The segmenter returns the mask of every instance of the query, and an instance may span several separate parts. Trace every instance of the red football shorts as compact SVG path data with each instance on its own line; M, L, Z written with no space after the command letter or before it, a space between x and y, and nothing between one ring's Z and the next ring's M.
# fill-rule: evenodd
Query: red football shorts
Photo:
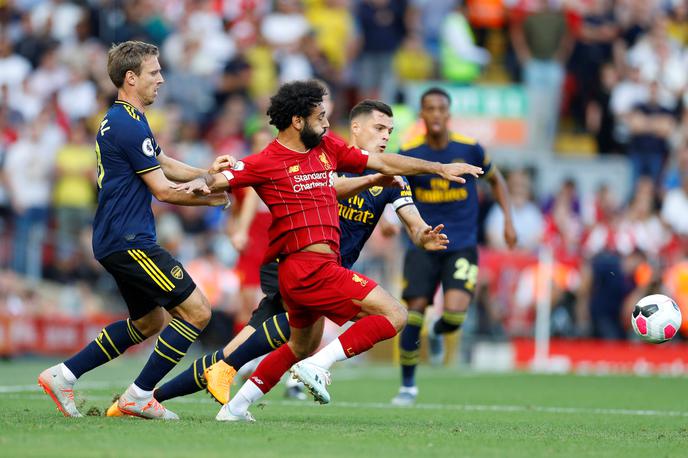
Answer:
M280 292L289 313L289 324L296 329L310 326L323 316L331 320L340 326L357 316L361 309L353 300L362 300L377 286L376 282L365 276L343 267L339 262L339 256L335 254L325 254L301 251L289 255L279 263L278 279Z

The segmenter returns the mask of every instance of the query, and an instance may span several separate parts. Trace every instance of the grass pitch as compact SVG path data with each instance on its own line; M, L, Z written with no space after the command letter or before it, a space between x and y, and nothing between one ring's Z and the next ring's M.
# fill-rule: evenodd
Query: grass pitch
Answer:
M251 409L258 422L254 424L227 424L213 421L219 407L203 393L165 403L182 417L182 421L162 423L131 418L88 417L81 419L65 419L56 410L51 400L35 385L38 373L54 361L21 360L14 362L0 362L0 456L137 457L271 457L310 456L374 458L417 456L517 457L590 456L602 457L683 456L688 442L688 401L685 395L688 379L681 377L573 376L520 374L472 374L453 369L420 368L418 406L411 408L394 408L388 402L397 391L398 369L391 367L369 366L358 367L342 366L333 370L332 404L327 406L283 400L281 386ZM94 407L104 412L113 396L124 389L144 364L141 359L119 359L84 376L77 386L77 399L83 403L82 413Z

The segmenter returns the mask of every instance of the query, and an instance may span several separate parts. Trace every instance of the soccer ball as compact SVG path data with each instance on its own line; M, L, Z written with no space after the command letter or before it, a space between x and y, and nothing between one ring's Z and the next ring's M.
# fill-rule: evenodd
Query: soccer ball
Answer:
M644 297L637 302L633 310L631 320L634 331L644 340L651 343L662 343L669 340L674 337L681 325L682 319L680 310L676 303L670 298L664 295L659 294L655 294Z

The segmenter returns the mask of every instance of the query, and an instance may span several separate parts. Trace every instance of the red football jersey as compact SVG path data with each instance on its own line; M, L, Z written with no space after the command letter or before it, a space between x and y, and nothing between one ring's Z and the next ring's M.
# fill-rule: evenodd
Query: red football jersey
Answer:
M309 245L320 242L327 243L338 253L340 233L337 202L334 182L337 172L363 173L367 165L368 153L326 135L318 146L304 153L289 149L275 139L261 152L247 157L240 161L229 171L223 172L231 188L253 186L257 193L269 208L273 219L269 231L270 244L264 262L272 261L278 256L295 252Z

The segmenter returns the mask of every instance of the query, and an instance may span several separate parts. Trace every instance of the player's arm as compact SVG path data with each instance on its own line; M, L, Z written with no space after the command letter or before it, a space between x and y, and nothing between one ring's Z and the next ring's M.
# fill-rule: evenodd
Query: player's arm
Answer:
M229 202L229 195L224 192L211 193L200 195L186 192L182 190L175 189L175 183L171 182L159 167L149 172L140 175L157 200L168 203L180 205L197 206L228 206Z
M504 216L504 238L506 243L509 248L515 248L517 241L516 231L513 224L509 194L504 178L498 168L493 164L488 179L491 186L494 197L498 204L501 208Z
M247 187L245 196L240 209L238 216L232 219L233 223L230 229L230 239L235 249L242 252L248 241L248 231L257 212L260 198L253 188Z
M232 156L224 155L217 157L211 166L208 170L201 169L184 163L168 156L162 151L157 155L157 159L160 164L162 170L167 178L172 181L181 182L187 182L204 175L208 173L217 173L224 169L232 166L236 161Z
M367 163L367 168L373 169L385 175L408 175L435 174L450 181L461 183L465 183L465 179L460 176L468 174L478 177L483 173L482 168L466 163L455 163L445 164L437 162L432 162L397 154L370 154Z
M404 182L400 177L383 175L379 174L366 175L357 177L352 177L338 176L335 180L334 186L338 200L345 199L352 197L374 186L391 187L404 187Z
M423 220L415 205L409 204L397 209L397 214L402 222L410 238L415 245L426 250L431 251L443 250L447 248L449 241L446 235L441 233L444 225L440 224L434 229Z

